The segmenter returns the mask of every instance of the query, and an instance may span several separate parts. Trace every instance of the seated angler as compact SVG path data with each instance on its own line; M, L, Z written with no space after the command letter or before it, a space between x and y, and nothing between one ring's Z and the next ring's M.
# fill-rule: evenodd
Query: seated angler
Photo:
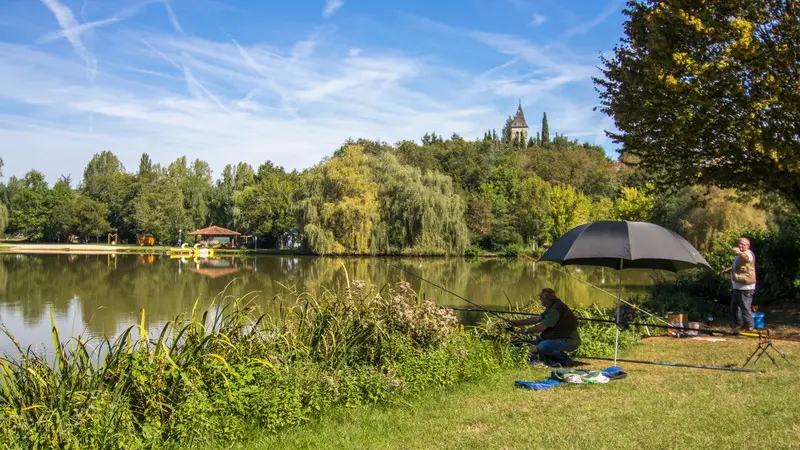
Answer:
M535 326L521 330L522 334L539 333L535 340L540 358L549 359L554 365L567 366L575 364L565 352L575 350L582 344L577 327L577 321L571 309L562 302L556 295L554 290L550 288L543 288L538 297L545 309L540 315L525 319L508 321L510 327L531 325Z

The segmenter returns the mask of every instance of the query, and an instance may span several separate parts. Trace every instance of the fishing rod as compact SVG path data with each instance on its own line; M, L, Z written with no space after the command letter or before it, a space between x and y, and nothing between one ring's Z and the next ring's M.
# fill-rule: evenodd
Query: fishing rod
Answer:
M793 342L800 342L798 339L775 337L766 332L733 332L721 330L716 330L704 328L691 328L679 326L634 322L623 322L633 326L640 326L687 331L692 331L700 333L717 334L732 336L753 337L766 337L770 339ZM446 308L460 311L473 312L489 312L515 315L534 316L539 315L534 313L513 311L493 310L482 310L470 308L453 307L447 306ZM590 318L576 316L575 320L616 324L615 320L608 319Z
M766 373L768 370L756 369L751 369L732 367L724 367L714 366L696 365L667 362L660 362L636 360L621 359L617 359L617 361L639 364L644 364L664 366L677 367L692 368L717 370L743 372ZM614 361L612 358L598 357L581 356L580 359L588 359Z
M573 275L557 266L552 266L561 272L585 284L622 302L654 318L655 319L665 323L667 323L666 321L651 313L645 310L644 310L620 297L588 282L589 281L584 280ZM538 263L537 259L523 253L519 255Z
M452 295L465 301L470 304L479 308L484 312L491 314L499 318L507 323L510 323L510 320L500 315L496 311L491 311L483 306L472 301L443 287L424 278L411 271L406 269L399 265L389 261L389 264L394 266L404 272L409 274L438 288Z

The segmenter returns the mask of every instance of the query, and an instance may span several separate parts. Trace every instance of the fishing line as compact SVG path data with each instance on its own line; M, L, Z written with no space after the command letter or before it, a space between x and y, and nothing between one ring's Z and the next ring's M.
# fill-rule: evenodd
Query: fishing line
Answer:
M411 271L406 269L399 265L389 261L390 265L394 266L402 271L407 273L440 289L448 293L465 301L470 304L479 308L485 312L493 315L499 318L507 323L510 323L510 320L500 315L493 311L491 311L483 306L476 303L464 297L449 290L444 287L430 281L422 277Z
M563 269L557 265L552 265L555 269L579 281L608 295L617 300L630 306L643 313L652 317L653 318L666 324L670 324L668 322L661 318L613 294L605 290L571 274ZM538 262L538 260L527 255L523 254L521 255L533 261Z
M648 323L632 322L627 322L627 325L668 329L695 332L702 333L744 337L765 337L774 340L793 342L800 342L800 339L795 339L788 337L779 337L771 336L769 332L756 331L752 332L736 332L703 328L693 328L671 325L664 325ZM615 320L609 319L589 318L576 316L576 320L581 321L598 322L602 323L617 324ZM535 316L539 314L527 312L496 310L489 310L489 311L502 314L529 316ZM484 309L463 308L449 306L445 308L461 311L470 312L488 312Z
M696 365L667 362L658 362L635 360L621 359L617 359L617 361L639 364L644 364L664 366L677 367L692 368L716 370L761 373L766 373L768 370L755 369L751 369L732 367L707 366L703 365ZM612 358L599 357L581 356L580 359L588 359L614 361Z

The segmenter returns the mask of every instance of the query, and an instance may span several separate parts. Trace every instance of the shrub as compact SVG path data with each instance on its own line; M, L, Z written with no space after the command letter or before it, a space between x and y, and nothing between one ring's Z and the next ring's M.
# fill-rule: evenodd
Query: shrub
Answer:
M582 344L573 355L580 356L588 356L609 357L614 355L614 349L616 338L616 326L612 323L585 321L579 321L579 331ZM630 349L637 344L643 331L638 327L630 326L629 328L620 331L618 344L620 352ZM615 319L615 309L603 310L593 306L589 308L573 308L575 316L580 318Z
M525 251L525 247L522 244L515 243L511 244L507 244L503 249L504 256L513 257L517 257Z
M477 257L481 256L484 252L484 251L481 247L473 245L467 248L464 253L464 256L469 257Z

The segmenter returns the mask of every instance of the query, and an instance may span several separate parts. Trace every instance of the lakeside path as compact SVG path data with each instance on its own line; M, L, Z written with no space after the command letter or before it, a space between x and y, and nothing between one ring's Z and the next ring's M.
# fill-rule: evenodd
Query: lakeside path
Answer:
M127 252L137 252L137 250L152 249L153 247L147 248L132 246L123 246L100 244L12 244L6 243L0 245L0 252L15 253L36 253L51 254L68 253L91 254L107 254Z

